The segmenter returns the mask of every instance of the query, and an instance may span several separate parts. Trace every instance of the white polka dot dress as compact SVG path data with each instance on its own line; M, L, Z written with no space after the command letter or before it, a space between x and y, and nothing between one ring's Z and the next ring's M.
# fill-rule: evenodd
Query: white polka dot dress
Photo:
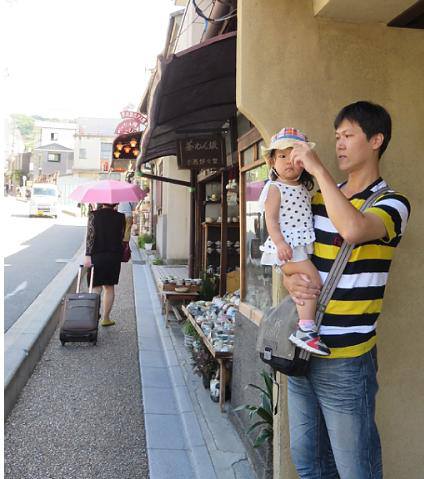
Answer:
M269 190L269 186L273 185L277 186L281 194L280 215L280 229L285 240L293 249L299 246L305 246L310 250L310 246L315 240L315 235L313 225L313 219L311 207L311 199L308 191L304 185L288 185L278 181L269 181L264 188L262 201L265 202ZM282 263L278 258L276 247L270 236L260 248L263 252L261 260L261 264L266 265L281 265Z

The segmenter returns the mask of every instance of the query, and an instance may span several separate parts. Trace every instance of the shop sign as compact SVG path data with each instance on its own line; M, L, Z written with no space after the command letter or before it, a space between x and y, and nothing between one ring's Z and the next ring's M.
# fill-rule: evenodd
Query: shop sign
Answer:
M125 110L120 113L122 120L117 126L115 130L115 134L119 135L129 133L141 131L145 129L147 122L147 116L135 111Z
M214 169L226 166L226 158L225 141L223 137L219 135L215 135L211 136L196 136L177 139L177 151L178 167L181 169Z

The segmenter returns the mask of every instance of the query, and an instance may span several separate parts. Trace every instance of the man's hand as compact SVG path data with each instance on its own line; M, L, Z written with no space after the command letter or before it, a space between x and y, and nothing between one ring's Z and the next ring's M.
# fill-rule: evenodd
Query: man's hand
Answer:
M84 261L84 267L89 268L92 266L91 256L85 256Z
M294 302L299 305L303 307L305 299L315 299L319 296L320 292L320 285L315 284L311 281L307 275L301 274L294 274L289 276L284 274L283 279L283 284L288 291Z
M323 166L318 156L315 151L311 149L307 143L303 142L296 142L293 147L291 154L291 160L294 165L300 166L315 177L318 172Z
M289 261L292 257L292 250L288 243L287 244L284 240L276 245L278 257L280 261Z

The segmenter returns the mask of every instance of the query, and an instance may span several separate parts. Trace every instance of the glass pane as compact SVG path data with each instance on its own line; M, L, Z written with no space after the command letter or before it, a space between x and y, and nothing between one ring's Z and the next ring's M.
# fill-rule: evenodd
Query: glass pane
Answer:
M245 238L246 254L245 277L246 281L246 285L244 301L254 306L263 311L272 305L272 266L262 266L260 263L262 253L259 248L264 242L268 236L265 223L264 214L259 213L258 200L266 179L268 178L268 170L265 164L245 173L246 224Z
M249 165L249 164L253 163L254 159L254 145L251 146L251 147L247 149L242 152L242 165L245 166Z

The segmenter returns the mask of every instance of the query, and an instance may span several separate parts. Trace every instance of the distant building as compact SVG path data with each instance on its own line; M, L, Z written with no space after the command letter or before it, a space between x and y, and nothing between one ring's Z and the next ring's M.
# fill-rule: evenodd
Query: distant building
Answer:
M73 122L35 121L35 140L32 160L30 164L30 172L33 178L49 175L62 175L71 174L73 165L74 153L75 135L79 125Z
M120 120L118 119L96 118L77 118L78 128L75 137L73 175L84 177L93 177L98 178L99 172L108 172L112 156L112 146L115 136L115 129Z

